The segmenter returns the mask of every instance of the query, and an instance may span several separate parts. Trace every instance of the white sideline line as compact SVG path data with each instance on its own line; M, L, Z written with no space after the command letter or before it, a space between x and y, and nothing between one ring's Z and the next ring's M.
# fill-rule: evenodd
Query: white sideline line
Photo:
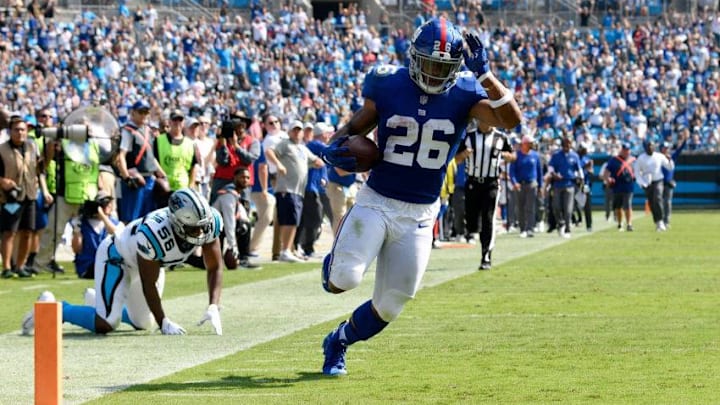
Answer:
M224 336L215 336L208 325L201 328L195 326L207 304L207 294L203 293L167 300L164 306L169 316L188 330L189 336L165 336L150 332L131 332L125 324L121 331L107 336L95 336L73 326L65 325L63 343L64 404L76 404L208 362L293 333L299 330L346 315L371 296L375 272L369 272L361 286L356 289L337 296L325 293L320 286L319 269L311 271L224 289L222 309ZM0 404L29 404L33 402L33 339L15 332L0 335L0 357L8 367L0 367ZM536 237L532 243L508 238L497 250L495 264L538 252L569 241L554 235ZM478 259L467 266L444 267L441 259L448 256L442 253L434 255L423 281L423 288L430 287L476 272L479 259L479 247L473 247ZM319 370L322 360L319 356L316 364L308 364L308 368ZM590 235L583 231L573 233L573 239ZM60 297L79 303L81 291L74 297ZM597 230L611 226L603 222L597 224ZM166 285L166 290L172 288L172 278ZM322 337L318 336L318 354ZM205 397L212 393L200 393Z
M50 288L50 285L46 284L34 284L27 286L20 288L25 291L40 290L42 289L43 290Z

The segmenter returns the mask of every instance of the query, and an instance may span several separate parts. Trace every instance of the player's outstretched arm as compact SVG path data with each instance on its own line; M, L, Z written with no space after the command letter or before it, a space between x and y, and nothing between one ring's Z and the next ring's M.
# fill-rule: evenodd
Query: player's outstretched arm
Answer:
M511 129L520 124L522 117L520 109L511 90L507 89L491 72L487 53L477 35L469 33L464 36L468 47L464 52L465 63L469 70L473 72L487 93L488 99L479 102L470 110L470 116L479 120L488 125L506 129Z
M219 305L222 287L222 256L219 238L214 239L216 240L202 246L202 250L207 276L207 281L209 300L209 304Z
M209 299L209 306L198 323L198 327L208 321L212 325L217 335L222 335L222 324L219 309L219 304L222 286L221 248L219 237L212 242L205 244L202 248L204 261L207 274L207 280Z

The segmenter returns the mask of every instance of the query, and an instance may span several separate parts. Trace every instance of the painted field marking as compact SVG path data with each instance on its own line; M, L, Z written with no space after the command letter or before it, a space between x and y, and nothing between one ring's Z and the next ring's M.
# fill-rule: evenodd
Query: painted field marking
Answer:
M195 326L207 306L207 293L202 293L164 301L164 306L169 316L188 330L189 336L163 336L154 331L131 332L125 324L121 330L108 336L96 336L69 325L64 326L63 352L65 404L76 404L208 362L269 341L289 335L299 330L345 316L370 297L375 273L370 271L359 288L337 296L325 293L320 284L320 269L223 289L222 312L224 335L216 337L209 326L200 328ZM28 404L33 402L33 339L16 332L0 335L0 356L9 367L0 369L0 378L4 383L0 388L0 404ZM535 237L532 241L518 238L516 234L508 234L498 248L494 265L535 253L591 234L581 231L574 233L572 239L562 239L555 234ZM480 253L477 245L477 260L465 267L446 267L434 256L424 277L422 288L432 287L478 271ZM597 223L597 230L609 227L609 223ZM80 302L81 290L71 301ZM320 368L322 358L317 358L319 363L307 366ZM171 281L166 284L166 289L173 287ZM323 336L318 336L318 348Z

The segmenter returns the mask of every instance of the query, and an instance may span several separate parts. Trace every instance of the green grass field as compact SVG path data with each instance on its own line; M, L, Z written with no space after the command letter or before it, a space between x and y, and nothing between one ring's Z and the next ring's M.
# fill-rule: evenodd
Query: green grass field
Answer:
M567 243L554 234L523 240L515 234L499 236L494 257L496 264L491 272L478 272L479 248L448 248L434 251L423 288L397 321L372 340L354 345L348 351L349 376L329 379L320 374L323 336L371 293L372 273L359 291L334 297L319 288L319 264L268 265L260 272L226 272L223 317L226 333L221 338L191 324L203 313L204 273L191 269L169 273L166 283L166 310L188 328L190 335L182 337L159 336L156 332L132 332L127 329L107 337L94 337L67 325L65 341L66 403L77 403L91 399L98 404L253 404L337 403L360 404L415 403L551 403L643 404L716 403L720 398L720 315L717 310L720 274L718 246L719 211L675 213L671 231L657 234L649 218L636 219L635 233L618 232L608 224L590 235L579 229ZM19 364L1 370L0 403L32 403L32 372L16 352L31 353L32 339L18 336L19 321L41 290L50 288L58 298L79 302L86 284L67 275L52 281L47 275L32 281L12 280L0 282L0 334L1 355ZM130 382L145 369L159 369L139 384ZM126 384L119 384L117 374L127 373ZM21 389L7 387L25 382Z

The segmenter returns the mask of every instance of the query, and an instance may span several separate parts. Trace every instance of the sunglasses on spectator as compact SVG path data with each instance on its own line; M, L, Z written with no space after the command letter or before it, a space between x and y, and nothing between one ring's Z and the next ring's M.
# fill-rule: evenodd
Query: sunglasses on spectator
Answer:
M177 118L172 118L172 121L175 122L180 122L184 121L184 118L182 117L175 117Z
M150 113L150 111L149 110L141 109L143 110L138 110L138 113L142 115L146 115Z
M47 118L52 118L52 115L48 114L43 114L38 116L42 119Z
M271 125L277 124L280 122L277 120L271 120L273 121L269 121L268 124Z

